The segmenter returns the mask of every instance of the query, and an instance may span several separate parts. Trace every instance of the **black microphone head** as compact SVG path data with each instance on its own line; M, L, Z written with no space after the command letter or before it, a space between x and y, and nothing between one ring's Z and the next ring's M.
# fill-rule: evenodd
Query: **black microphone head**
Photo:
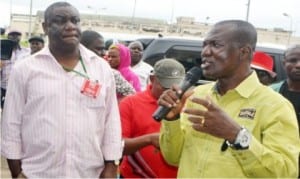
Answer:
M190 84L194 84L201 78L202 74L202 69L200 67L196 66L194 66L194 67L190 69L187 73L185 77L185 80L189 81Z

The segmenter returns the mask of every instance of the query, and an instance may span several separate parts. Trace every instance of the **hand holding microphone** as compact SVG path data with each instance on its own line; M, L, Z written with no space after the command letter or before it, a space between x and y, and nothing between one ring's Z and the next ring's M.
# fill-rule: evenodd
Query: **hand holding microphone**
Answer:
M183 100L181 101L185 101L186 98L191 95L191 92L185 94L186 91L192 86L201 78L202 72L201 68L199 67L193 67L192 69L188 71L184 79L180 85L179 86L173 86L172 89L166 90L161 96L158 101L159 105L158 109L154 112L153 117L156 121L161 121L168 114L167 118L171 120L173 118L177 116L180 112L183 105L180 101L181 98L184 93Z
M192 95L193 91L192 90L188 90L183 94L181 98L179 98L179 92L182 90L176 85L174 88L167 90L162 94L158 101L160 107L158 108L157 109L153 115L153 118L158 122L164 119L169 121L178 119L184 105L187 98ZM164 116L162 117L156 117L158 116ZM160 115L163 113L165 115Z

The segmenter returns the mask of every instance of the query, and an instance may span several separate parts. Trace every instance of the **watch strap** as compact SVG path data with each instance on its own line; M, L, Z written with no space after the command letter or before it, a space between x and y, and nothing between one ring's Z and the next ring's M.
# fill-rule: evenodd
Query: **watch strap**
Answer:
M228 148L229 147L235 150L244 150L249 148L249 145L245 147L244 147L241 145L240 144L239 133L244 130L249 131L246 128L242 127L238 134L238 135L235 141L233 142L235 143L231 143L226 139L225 139L221 147L221 150L222 152L227 150Z
M105 164L110 163L111 163L117 166L120 164L120 160L105 160L104 162Z

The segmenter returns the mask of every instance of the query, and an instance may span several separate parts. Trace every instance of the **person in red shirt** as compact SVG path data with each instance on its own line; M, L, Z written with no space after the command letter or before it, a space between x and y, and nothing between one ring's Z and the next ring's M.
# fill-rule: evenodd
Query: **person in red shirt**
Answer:
M159 132L161 124L153 119L152 115L158 107L157 99L165 90L170 88L174 84L178 84L182 81L185 74L185 70L183 65L173 59L164 59L159 61L155 64L154 69L150 77L151 84L148 85L146 90L124 98L119 104L122 129L122 135L124 142L123 160L120 167L122 177L127 178L175 178L177 175L177 167L168 165L163 158L159 149Z

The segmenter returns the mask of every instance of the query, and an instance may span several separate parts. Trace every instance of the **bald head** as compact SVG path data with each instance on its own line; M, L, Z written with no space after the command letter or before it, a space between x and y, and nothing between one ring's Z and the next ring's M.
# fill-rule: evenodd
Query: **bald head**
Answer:
M134 47L138 47L142 50L144 50L143 44L139 41L135 41L131 42L128 46L129 48Z
M286 55L292 51L296 50L300 50L300 44L296 44L289 46L284 53L284 58L286 58Z
M144 48L143 49L143 44L139 41L133 41L135 42L131 42L128 46L130 50L131 54L131 66L134 66L139 63L142 58L142 55Z
M59 7L64 7L68 6L73 7L72 5L67 2L56 2L52 4L48 7L47 8L45 11L44 16L44 22L48 23L49 22L49 18L53 12L53 10Z
M257 32L254 26L251 24L245 21L239 20L225 20L215 24L215 27L220 26L227 26L230 28L231 28L232 35L231 35L233 42L235 42L239 44L241 46L250 45L252 49L252 51L255 51L255 49L257 41Z
M85 46L90 46L97 38L98 40L98 38L103 40L103 44L104 43L104 39L102 35L95 31L89 30L85 30L87 31L83 31L81 36L81 40L80 42Z

